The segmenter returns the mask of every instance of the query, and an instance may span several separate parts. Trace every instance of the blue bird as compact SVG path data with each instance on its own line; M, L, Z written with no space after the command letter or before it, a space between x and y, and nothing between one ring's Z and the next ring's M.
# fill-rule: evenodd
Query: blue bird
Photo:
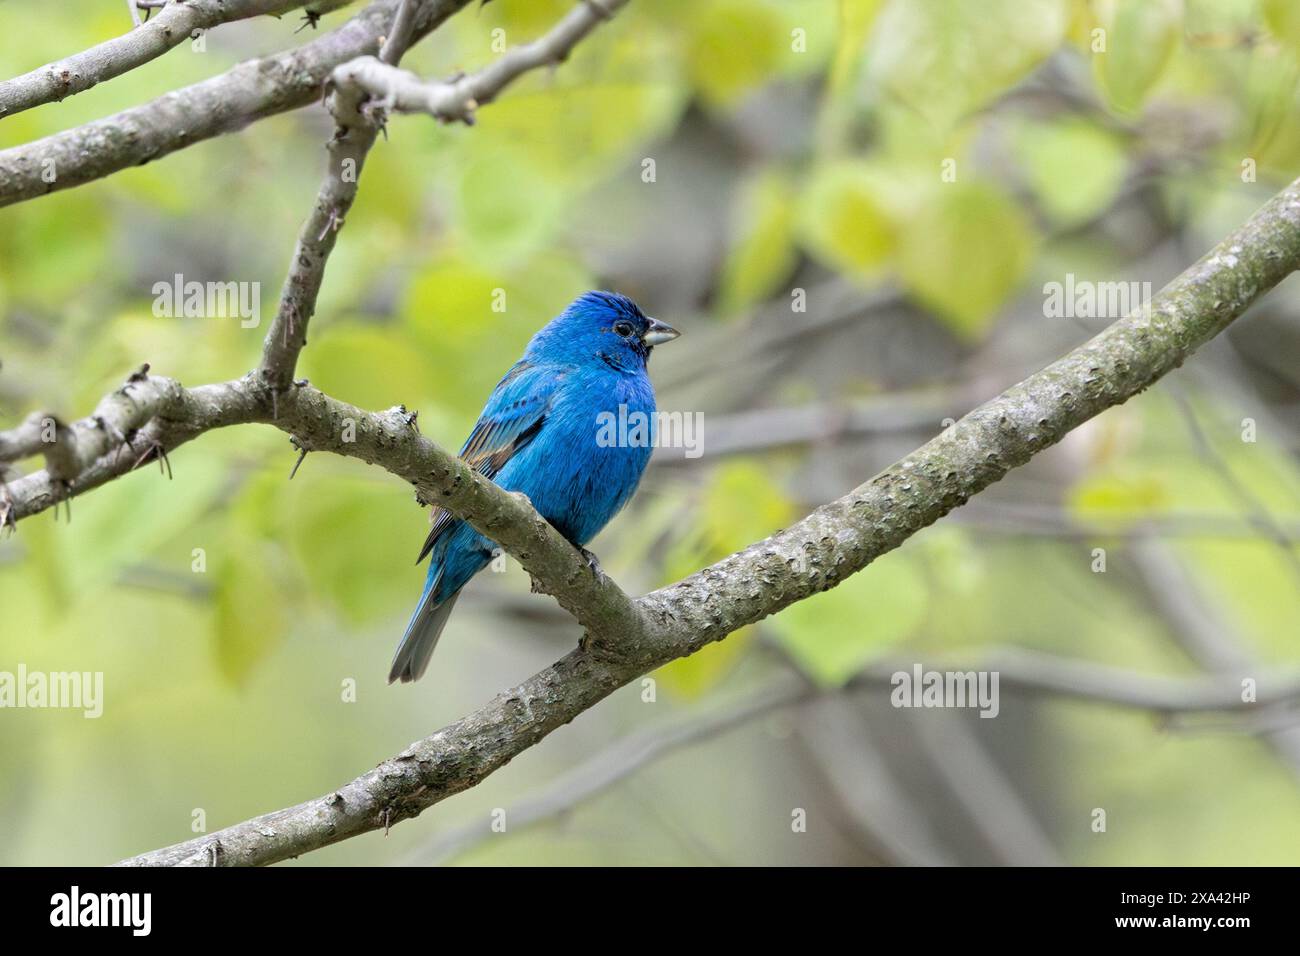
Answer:
M678 330L645 315L631 299L613 292L585 292L532 338L523 356L498 383L459 456L502 488L527 495L536 510L569 541L581 550L632 497L652 451L655 398L646 368L652 348L678 337ZM491 561L497 545L448 512L435 507L430 531L417 561L432 556L423 592L394 658L388 681L412 682L422 676L462 587ZM611 437L612 420L632 426Z

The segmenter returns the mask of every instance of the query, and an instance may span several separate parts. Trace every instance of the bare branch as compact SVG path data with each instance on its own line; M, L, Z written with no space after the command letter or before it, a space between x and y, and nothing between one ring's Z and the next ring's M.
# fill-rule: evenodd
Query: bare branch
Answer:
M593 573L582 555L534 511L525 497L507 492L413 429L412 416L400 407L375 414L329 397L304 382L273 399L252 373L239 380L187 389L173 380L151 376L131 382L102 401L95 414L75 424L65 447L75 448L74 467L41 471L10 482L11 520L20 520L122 475L206 431L235 424L268 423L293 436L302 449L332 452L379 465L416 487L423 499L452 510L517 558L543 591L554 596L584 627L609 631L636 625L637 613L630 599L607 577ZM0 433L0 447L13 447L31 434L28 421L13 432ZM100 429L98 418L112 424Z
M472 123L478 107L491 101L507 86L521 75L535 68L562 63L579 41L626 4L629 0L583 0L546 35L530 43L514 48L483 70L450 82L426 82L413 73L395 68L381 58L363 57L345 64L334 71L333 78L337 85L362 89L392 109L408 113L426 113L440 120Z
M61 100L136 68L162 55L192 36L195 31L205 31L225 23L266 14L278 14L302 5L305 0L192 0L164 5L159 15L142 24L138 13L136 0L127 0L136 25L128 32L59 61L53 62L8 81L0 82L0 117L6 117L40 105Z
M386 64L396 65L409 47L415 18L416 4L415 0L404 0L398 10L391 28L380 51L379 59Z
M377 53L401 0L376 0L338 29L296 49L241 63L219 76L168 93L148 103L27 144L0 151L0 207L84 184L133 166L140 165L221 134L237 131L253 121L318 101L324 83L335 67L359 56ZM414 40L424 37L470 0L421 0L412 33Z
M843 497L784 530L683 580L639 599L629 607L590 575L552 578L585 621L588 642L474 713L412 745L400 754L327 796L127 861L131 865L257 865L271 863L410 818L455 793L468 789L549 734L639 675L843 581L1099 413L1131 398L1176 367L1300 264L1300 185L1296 181L1156 296L1148 306L1120 320L1084 345L971 412L933 440ZM529 567L538 564L529 537L549 548L555 541L535 523L515 526L509 495L441 455L429 457L418 435L393 441L391 414L385 429L380 421L358 456L408 474L417 454L425 481L447 492L440 502L500 543ZM325 437L337 431L328 418L341 405L305 387L290 416ZM497 526L471 507L478 500L497 510ZM554 558L571 564L577 553L556 546Z
M877 661L837 690L823 691L791 674L756 692L751 690L731 700L628 735L507 808L512 833L554 819L616 785L668 754L714 737L775 711L831 696L875 690L887 697L898 673L911 671L913 661ZM1201 678L1165 677L1011 648L992 650L982 662L944 663L946 669L964 672L980 670L999 673L1000 687L1025 693L1150 712L1161 716L1256 710L1263 706L1244 702L1240 682L1233 677ZM468 824L441 834L412 856L411 863L435 865L450 861L495 834L486 824ZM1279 674L1262 677L1260 684L1267 689L1268 706L1274 710L1300 701L1300 674Z
M44 436L56 425L57 419L45 412L33 412L18 426L6 432L0 432L0 462L12 462L42 453L45 442Z
M356 195L361 168L390 108L401 108L403 91L411 82L425 89L445 90L444 103L455 106L457 117L466 119L475 106L494 97L512 81L535 66L558 62L610 12L587 1L577 6L540 40L511 50L484 70L450 84L426 87L413 75L372 56L361 57L340 67L332 73L330 107L338 125L329 146L329 168L311 215L300 231L276 314L264 343L260 373L267 386L277 392L289 387L315 306L328 258ZM403 5L391 30L393 37L408 33L415 14ZM386 43L382 55L399 59L405 44L397 41ZM623 6L628 0L608 0L610 10Z
M717 736L763 715L817 698L818 690L806 681L791 674L756 692L748 692L700 713L693 712L661 726L653 726L628 735L553 780L533 794L507 807L511 833L557 817L616 785L667 754ZM437 865L459 856L494 833L487 825L470 824L448 831L414 853L410 864Z
M314 312L328 259L357 193L361 169L382 125L382 118L363 113L364 93L353 88L338 88L329 97L329 108L337 124L328 146L327 169L312 210L300 230L292 255L277 311L263 345L263 357L259 371L263 381L274 395L290 386L299 354L306 341L306 328ZM381 53L396 63L408 47L415 20L417 3L413 0L400 0Z

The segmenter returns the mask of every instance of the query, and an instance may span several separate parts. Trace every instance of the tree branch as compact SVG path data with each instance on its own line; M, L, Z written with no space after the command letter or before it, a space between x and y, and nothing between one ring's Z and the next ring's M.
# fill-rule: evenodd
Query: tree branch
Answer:
M968 414L930 442L835 502L823 506L796 524L685 579L638 599L628 608L590 575L575 574L575 590L566 593L575 613L586 615L588 642L474 713L420 741L329 795L126 861L130 865L256 865L272 863L410 818L443 799L469 788L639 675L841 582L1094 416L1133 397L1176 367L1300 264L1300 180L1279 194L1222 243L1162 290L1148 306L1114 323L1092 340ZM346 451L407 476L413 471L449 494L440 502L481 529L490 523L471 506L482 499L502 506L490 535L529 566L538 564L525 539L540 540L560 563L573 561L535 517L515 525L506 493L475 477L443 453L429 457L417 435L398 438L391 413L386 428L377 422L362 451ZM329 421L338 404L306 387L295 391L288 417L329 437L338 431ZM585 590L593 601L611 603L596 614L578 592Z
M361 169L390 108L403 108L396 82L424 85L412 73L396 69L414 22L413 5L400 7L379 58L364 56L338 67L331 76L330 108L338 125L329 145L329 167L311 214L300 231L275 317L265 340L259 374L266 385L277 393L290 385L306 334L336 237L356 196ZM446 90L443 103L456 105L458 118L469 119L471 109L493 97L522 74L538 66L563 60L577 42L628 0L606 0L606 6L597 7L594 0L584 0L538 41L512 49L486 69L450 84L427 85L427 89Z
M914 661L884 660L870 665L841 688L824 692L796 674L788 674L757 691L748 691L725 703L629 734L506 808L511 833L561 816L672 752L712 738L771 712L832 696L870 691L889 694L897 672L911 673ZM1149 712L1160 716L1278 709L1300 700L1300 674L1268 675L1259 682L1268 690L1267 703L1245 703L1238 679L1222 676L1181 678L1153 675L1014 648L994 649L986 661L944 664L947 670L998 672L1001 689ZM442 865L497 834L483 823L470 823L444 832L413 854L411 863Z
M240 64L218 76L166 94L150 102L34 142L0 151L0 207L97 180L129 167L145 163L215 136L238 130L254 121L311 103L320 97L323 84L337 65L378 50L401 0L376 0L338 29L298 48ZM414 41L423 37L464 6L470 0L421 0L412 32Z
M448 82L426 82L411 72L398 69L378 57L361 57L337 68L332 77L336 84L363 90L389 108L406 113L426 113L442 121L461 121L472 125L477 107L492 101L507 86L521 75L536 68L563 62L579 42L602 22L611 18L629 0L582 0L546 35L530 43L514 48L480 72Z
M5 117L85 91L99 83L120 75L161 56L199 31L207 30L222 24L266 14L279 14L304 4L305 0L193 0L166 4L157 16L141 25L132 0L130 6L137 24L129 32L62 60L50 63L0 84L0 117Z

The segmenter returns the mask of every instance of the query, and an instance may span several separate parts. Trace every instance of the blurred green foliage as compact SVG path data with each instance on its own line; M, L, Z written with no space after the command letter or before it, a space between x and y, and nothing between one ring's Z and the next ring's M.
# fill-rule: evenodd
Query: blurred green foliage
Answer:
M525 77L467 128L396 116L371 158L327 276L300 374L361 407L417 407L423 431L453 448L531 334L582 289L608 284L686 313L686 338L655 358L655 377L694 367L708 417L744 408L754 377L739 350L756 314L773 304L788 318L791 287L827 277L863 294L898 289L928 330L977 360L1017 300L1065 270L1107 276L1130 256L1115 233L1088 233L1136 185L1152 186L1170 220L1208 241L1300 169L1297 90L1300 18L1288 0L662 0L635 2L558 68ZM294 450L271 428L211 434L173 454L174 481L148 470L73 501L70 525L40 515L0 542L1 666L105 671L108 702L98 722L55 711L0 715L0 863L103 862L189 836L192 809L204 808L211 828L322 792L534 671L572 643L573 631L511 614L528 587L518 568L476 582L423 684L385 689L384 666L421 584L412 560L425 531L406 487L356 463L311 454L290 484ZM297 228L315 193L329 123L315 106L83 187L0 211L0 428L34 407L78 417L142 361L189 384L234 377L255 364ZM761 671L760 635L818 683L833 687L879 656L963 652L1012 643L1137 669L1193 670L1126 571L1091 574L1087 554L1165 516L1240 521L1242 502L1193 442L1177 405L1159 393L1107 414L1070 445L1067 471L1046 475L1075 536L1022 536L944 523L839 587L659 673L663 708L675 708ZM1163 734L1142 717L1065 704L1033 728L1026 764L1068 859L1112 863L1294 863L1300 839L1297 782L1252 738ZM699 861L692 839L659 840L647 802L709 836L712 855L732 862L824 861L843 851L824 835L796 846L783 807L810 803L819 785L767 724L740 744L721 740L645 773L653 797L609 796L588 818L618 840L527 836L479 850L473 860ZM817 445L652 471L634 507L595 545L613 574L633 591L668 583L776 530L892 459L878 449L805 492L810 469L829 452ZM1252 652L1269 665L1294 661L1300 590L1277 544L1259 536L1178 538L1171 546ZM0 148L55 133L296 42L293 17L238 24L74 98L0 121ZM68 0L44 6L0 4L0 48L8 73L28 70L124 31L121 3ZM442 76L490 63L492 30L519 44L540 34L571 6L564 0L502 0L464 11L406 59L422 75ZM1195 405L1218 453L1271 519L1293 528L1300 512L1295 456L1273 433L1246 445L1235 434L1240 410L1206 398ZM631 689L463 799L465 817L508 802L628 728L654 720ZM703 231L709 214L652 216L658 187L708 170L723 178L723 223L697 291L642 266ZM151 285L174 276L260 282L263 323L153 317ZM764 399L877 395L901 380L841 346L852 368L836 392L809 366L761 373ZM351 841L307 862L391 860L421 843L430 828L407 824L389 838ZM1095 838L1085 821L1092 807L1111 807L1115 838ZM937 363L904 384L932 388L957 375ZM1016 358L985 381L987 392L1020 376ZM660 405L679 408L684 390L667 385ZM1259 184L1241 182L1247 159Z

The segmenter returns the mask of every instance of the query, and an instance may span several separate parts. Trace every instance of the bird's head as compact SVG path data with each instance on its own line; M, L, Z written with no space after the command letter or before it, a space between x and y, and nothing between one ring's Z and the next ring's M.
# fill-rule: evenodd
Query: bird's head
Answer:
M526 357L538 360L580 365L598 361L621 371L632 372L644 369L653 348L676 338L680 333L668 325L648 316L628 297L613 292L591 291L579 296L557 317L535 335L526 351Z

